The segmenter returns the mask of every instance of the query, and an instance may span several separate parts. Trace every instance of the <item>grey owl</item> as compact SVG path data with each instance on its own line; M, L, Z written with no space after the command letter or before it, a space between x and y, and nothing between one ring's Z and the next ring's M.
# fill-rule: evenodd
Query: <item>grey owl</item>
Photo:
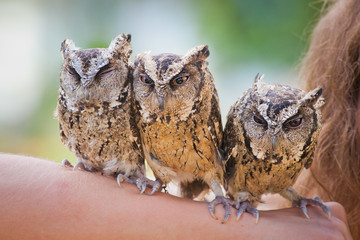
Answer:
M60 85L58 102L56 112L59 122L61 140L71 151L75 153L78 160L77 166L89 171L98 171L111 176L120 176L125 178L142 179L145 173L144 160L140 143L140 136L134 120L134 112L132 106L132 100L133 96L131 88L132 68L129 59L132 51L130 46L131 36L123 34L115 38L110 44L108 48L78 49L71 40L67 39L61 44L61 50L64 61L60 76ZM66 160L65 164L70 165Z
M222 203L227 209L225 221L230 213L228 199L224 197L222 186L224 173L223 158L219 149L222 144L222 128L218 97L213 78L207 67L208 64L206 60L209 55L209 51L207 45L203 45L190 50L186 55L164 54L153 56L148 53L139 54L135 59L133 84L135 104L138 112L139 112L137 122L141 134L145 157L157 180L166 185L173 180L181 183L186 188L181 191L188 197L193 197L209 186L217 197L209 206L211 212L214 218L213 210L215 204Z
M302 90L279 84L267 84L261 81L262 77L257 76L253 85L231 108L228 114L224 134L224 146L226 165L227 191L231 198L240 203L237 220L244 211L252 213L258 218L258 212L255 208L263 193L278 193L292 202L294 206L299 206L307 218L306 204L319 206L330 215L329 209L323 204L319 198L309 199L300 196L292 187L302 169L310 167L317 139L321 126L321 116L320 107L326 102L321 97L322 89L318 88L307 93Z

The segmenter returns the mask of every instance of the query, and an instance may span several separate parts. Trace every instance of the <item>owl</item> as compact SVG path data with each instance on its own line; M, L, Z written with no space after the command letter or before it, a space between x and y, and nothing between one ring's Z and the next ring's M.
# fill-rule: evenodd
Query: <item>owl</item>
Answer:
M129 58L132 52L130 44L131 36L123 34L115 38L110 44L108 48L82 49L76 48L73 41L66 39L61 46L61 50L64 61L61 71L58 102L55 114L59 121L61 141L76 155L78 162L75 166L89 171L99 172L114 177L118 176L118 181L125 179L133 183L137 180L139 185L144 180L145 168L139 133L134 120L134 109L132 105L133 94L131 86L132 68ZM63 165L72 166L66 159Z
M307 204L319 206L330 216L330 211L321 201L319 197L312 199L305 198L299 195L292 187L302 169L310 167L317 139L321 126L321 116L320 107L326 102L321 98L322 88L317 88L307 93L302 90L279 84L267 84L262 82L263 74L260 78L257 74L253 86L231 108L227 117L227 121L224 131L224 143L223 147L225 152L227 189L229 196L240 204L238 212L237 220L245 210L255 215L258 221L259 214L255 208L263 193L278 193L292 202L294 206L300 207L305 216L309 218L306 208Z
M180 190L187 197L192 198L210 187L217 197L209 205L210 212L215 219L214 206L219 203L223 204L227 210L224 222L230 214L230 199L224 197L223 184L224 171L223 158L220 148L222 144L222 127L218 96L211 73L207 67L208 64L206 60L210 53L207 45L203 45L194 48L184 55L167 54L151 55L147 52L138 55L135 59L133 84L135 105L138 112L137 117L137 124L140 130L145 157L158 182L165 185L172 181L179 182L184 189Z

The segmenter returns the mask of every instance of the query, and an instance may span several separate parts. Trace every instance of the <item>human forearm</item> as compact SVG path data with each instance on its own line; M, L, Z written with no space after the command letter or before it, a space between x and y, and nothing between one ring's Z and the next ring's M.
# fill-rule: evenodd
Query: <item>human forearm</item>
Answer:
M260 222L255 225L255 220L250 214L244 214L237 223L233 217L225 224L221 224L210 217L206 203L193 201L179 198L162 193L157 193L153 196L141 195L135 186L124 183L119 187L114 179L82 171L74 171L62 167L58 164L39 159L12 155L0 155L0 217L0 239L7 239L114 239L202 239L250 238L254 239L275 238L310 239L309 235L317 239L323 236L325 240L329 234L335 237L339 234L348 234L344 221L341 206L334 203L327 203L334 215L329 221L318 208L309 208L310 221L303 217L299 209L295 208L260 212ZM224 213L223 207L218 207L215 215L222 217Z

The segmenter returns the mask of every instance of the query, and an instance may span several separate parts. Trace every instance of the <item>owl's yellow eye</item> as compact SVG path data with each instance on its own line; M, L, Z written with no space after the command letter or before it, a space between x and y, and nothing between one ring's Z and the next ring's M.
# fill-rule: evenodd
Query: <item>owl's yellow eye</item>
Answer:
M153 85L154 83L150 78L145 75L140 75L139 80L140 82L146 85Z
M171 83L173 85L182 85L186 82L187 82L189 78L190 77L186 75L184 76L178 77L172 80Z
M253 118L254 122L260 125L264 125L263 126L267 125L267 123L264 118L260 116L254 115Z
M285 127L292 128L296 128L300 126L302 122L302 118L301 117L297 118L291 119L285 122L284 125Z

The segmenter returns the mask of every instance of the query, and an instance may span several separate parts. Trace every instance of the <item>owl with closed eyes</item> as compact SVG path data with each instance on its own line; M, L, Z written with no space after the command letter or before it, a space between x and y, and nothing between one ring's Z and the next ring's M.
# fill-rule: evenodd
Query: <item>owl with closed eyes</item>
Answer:
M132 51L130 46L131 36L127 34L121 34L112 41L108 48L78 49L71 40L67 39L61 44L61 50L64 61L61 71L59 95L56 113L59 123L61 140L76 156L78 160L77 167L90 171L99 172L112 176L130 180L143 179L145 172L144 159L142 151L139 132L134 121L134 112L132 106L133 93L131 89L132 69L129 59ZM66 159L64 165L71 165Z
M202 191L210 187L217 197L210 203L209 208L212 215L216 204L221 203L228 208L225 221L230 213L228 199L224 197L223 188L223 176L224 172L223 159L220 149L222 145L222 128L218 97L213 78L207 66L208 64L206 60L209 55L208 46L204 45L194 48L184 55L169 54L151 55L147 53L139 54L135 59L133 84L135 105L138 112L137 124L140 130L145 157L157 180L165 185L172 181L181 182L181 191L185 197L193 198Z
M226 170L227 190L230 197L240 204L237 219L245 211L252 213L258 218L258 212L255 208L263 193L278 193L285 198L292 201L293 205L301 208L305 216L309 218L306 208L307 204L319 206L330 216L330 212L318 196L313 199L301 197L292 187L303 168L310 168L317 138L321 128L321 114L320 107L326 102L321 98L322 88L317 88L307 93L302 90L279 84L269 84L262 82L262 77L257 76L253 85L231 108L228 114L224 134L224 148L226 163Z

